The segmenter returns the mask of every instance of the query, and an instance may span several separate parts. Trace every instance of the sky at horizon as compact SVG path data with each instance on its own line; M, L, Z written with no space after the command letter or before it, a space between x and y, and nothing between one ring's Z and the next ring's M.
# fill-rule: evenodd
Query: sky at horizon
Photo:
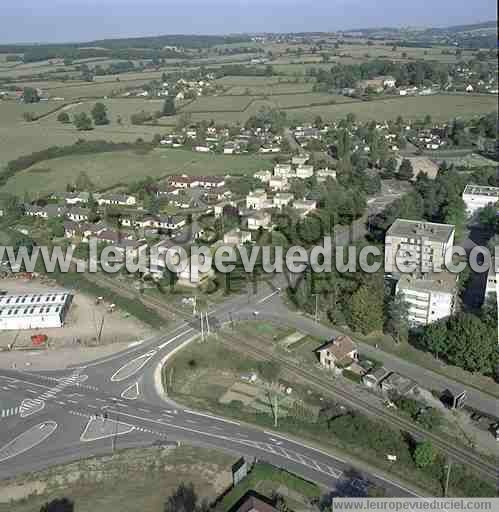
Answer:
M403 0L142 0L23 0L13 3L3 0L0 6L0 44L23 42L74 42L108 38L142 36L166 34L221 34L251 32L284 32L345 30L359 28L391 26L444 26L482 22L497 19L496 1L486 0L461 1L447 0L410 2Z

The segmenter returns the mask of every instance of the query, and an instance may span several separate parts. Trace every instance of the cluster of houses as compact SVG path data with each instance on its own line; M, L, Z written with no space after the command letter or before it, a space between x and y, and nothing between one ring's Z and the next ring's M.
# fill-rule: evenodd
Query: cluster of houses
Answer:
M365 365L359 361L359 355L356 343L348 335L339 335L317 348L316 353L321 367L339 374L346 370L358 375L361 381L365 386L386 396L391 396L393 393L399 396L412 396L417 395L420 390L415 382L408 378L395 372L389 370L382 366L373 366L369 363Z
M184 101L185 99L194 98L204 95L210 94L214 90L213 81L216 77L212 74L207 74L206 76L197 80L188 80L181 78L174 83L170 83L166 81L161 82L157 86L155 82L151 82L150 87L142 87L129 90L122 95L125 97L142 97L146 98L157 97L165 97L174 95L176 101Z
M433 128L427 129L419 130L417 134L413 137L410 138L411 142L421 149L432 150L436 150L440 149L447 144L446 137L446 132L445 128Z
M456 68L453 83L448 85L448 88L452 87L455 90L464 91L470 93L484 93L497 94L499 93L497 77L493 76L487 79L480 78L476 71L475 71L466 65L462 64Z
M284 163L276 164L272 171L268 170L262 170L255 173L254 176L256 178L272 192L281 192L289 190L292 179L307 179L316 176L318 181L322 182L329 178L336 179L336 171L328 168L319 169L315 170L313 165L307 164L309 156L305 154L304 155L294 156L290 163Z
M326 134L331 130L336 130L339 126L337 122L319 127L312 124L308 124L296 127L293 131L294 138L305 152L312 141L323 141ZM367 155L370 153L370 148L368 143L365 139L364 130L360 130L362 127L359 123L355 123L348 129L352 144L352 151ZM388 122L381 122L376 124L376 129L381 135L385 141L390 151L395 154L399 152L398 139L399 135L392 132ZM334 144L329 147L332 157L337 158L337 147ZM411 131L411 126L407 125L402 128L407 131Z
M242 128L235 134L225 127L210 126L205 129L196 125L185 128L179 133L172 133L164 136L159 142L161 146L177 148L186 146L190 146L194 151L207 153L212 152L217 152L229 155L239 154L248 152L250 145L254 145L258 146L258 152L263 153L277 153L281 151L281 145L282 136L272 133L270 126L262 128L248 129Z

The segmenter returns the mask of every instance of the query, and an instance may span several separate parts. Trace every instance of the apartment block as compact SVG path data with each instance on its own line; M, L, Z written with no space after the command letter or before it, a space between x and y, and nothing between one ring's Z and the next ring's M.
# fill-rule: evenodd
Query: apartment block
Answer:
M438 273L416 274L406 274L402 275L396 285L396 289L408 306L408 319L411 325L416 326L422 326L430 324L438 320L449 317L454 312L456 292L457 275L449 272L436 272Z
M439 270L443 268L446 256L454 245L455 226L451 225L401 219L397 219L388 230L385 237L385 274L396 275L401 273L398 268L397 262L404 264L415 262L419 271Z

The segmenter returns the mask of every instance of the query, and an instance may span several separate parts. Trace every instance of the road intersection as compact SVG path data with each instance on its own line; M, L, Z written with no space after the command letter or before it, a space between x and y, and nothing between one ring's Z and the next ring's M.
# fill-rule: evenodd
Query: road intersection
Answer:
M182 443L225 450L237 454L268 461L333 489L353 471L361 475L359 481L371 481L384 486L393 496L411 496L416 494L402 485L382 476L353 469L350 463L317 448L279 434L201 412L184 409L165 397L158 382L158 367L171 355L199 335L199 320L182 320L170 327L167 333L150 338L119 353L64 370L33 372L8 369L0 370L0 390L4 389L24 403L24 413L1 420L0 443L0 478L7 478L22 472L39 470L48 466L90 456L111 452L115 449L156 444ZM209 312L214 327L237 319L254 318L256 312L263 317L296 322L298 328L311 329L307 318L286 311L279 299L279 290L263 287L252 297L235 296ZM331 331L312 322L316 334L327 335Z

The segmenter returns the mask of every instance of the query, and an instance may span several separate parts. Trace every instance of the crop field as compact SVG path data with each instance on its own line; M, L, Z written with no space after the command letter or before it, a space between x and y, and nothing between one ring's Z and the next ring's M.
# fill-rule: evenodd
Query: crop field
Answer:
M260 96L280 94L299 94L312 92L313 88L313 83L310 79L309 83L303 82L290 82L288 83L284 82L273 85L252 86L248 87L244 86L235 86L231 87L225 91L224 95L241 95Z
M278 84L283 80L279 77L251 76L228 76L217 79L217 83L223 86L242 86L246 87L257 86L265 86Z
M2 190L16 194L22 197L25 191L34 192L33 183L35 179L37 183L36 191L41 194L57 191L65 191L67 183L73 183L80 172L85 171L97 188L105 188L121 184L127 184L149 176L159 178L173 174L188 174L192 175L251 174L263 168L270 168L274 165L271 157L262 155L227 155L201 154L179 149L157 149L143 155L132 151L123 151L86 155L74 155L41 162L19 173L9 180Z
M307 71L313 68L318 69L323 69L329 71L334 64L334 62L322 63L300 63L296 63L297 59L293 59L295 63L283 64L276 64L272 66L275 72L281 73L292 76L305 75ZM336 60L339 62L339 59Z
M103 139L114 142L135 141L139 136L145 140L150 141L156 133L161 132L161 128L148 126L132 126L129 121L129 112L136 112L142 109L153 111L160 107L160 103L147 107L147 100L102 100L110 105L109 109L110 125L96 127L92 130L83 132L77 130L72 124L64 125L57 121L57 113L52 114L38 121L26 122L23 118L23 112L27 111L42 114L64 103L51 101L28 105L11 101L0 101L0 168L12 159L56 145L71 145L79 139L92 140ZM92 101L77 105L69 105L63 108L69 113L83 111L89 112L96 102ZM119 113L123 119L123 125L119 125L115 122Z
M421 96L417 97L376 100L368 102L356 102L318 107L311 107L304 109L295 109L287 110L288 118L295 119L299 121L312 121L317 115L321 115L324 119L336 119L345 117L349 113L354 113L360 121L375 120L385 120L394 119L401 115L407 119L423 118L426 114L430 114L435 121L443 121L458 117L463 117L467 118L486 114L497 110L497 98L493 95L476 95L472 96L461 94L447 94L445 95Z
M200 97L193 102L186 105L182 110L182 112L188 112L192 113L197 112L240 112L247 109L254 98L249 96L213 96L211 97Z
M12 123L23 125L30 124L23 120L23 113L29 112L37 115L42 115L62 105L61 102L46 101L33 104L26 104L15 101L8 100L4 101L0 101L0 127L3 126L13 128Z
M274 102L277 108L287 109L301 107L309 107L315 105L323 105L341 103L348 103L353 101L352 99L341 95L336 95L324 93L316 93L312 92L312 93L286 95L274 95L269 97L269 101Z
M122 116L123 125L129 124L129 119L132 114L142 111L152 113L162 109L163 104L163 100L159 99L152 100L136 98L131 99L109 99L89 100L75 104L66 111L70 114L85 112L89 115L96 102L105 104L108 110L108 117L111 121L110 125L94 127L98 130L107 128L112 129L122 129L116 122L118 116ZM51 116L45 120L57 123L58 126L65 126L56 121L56 116Z

